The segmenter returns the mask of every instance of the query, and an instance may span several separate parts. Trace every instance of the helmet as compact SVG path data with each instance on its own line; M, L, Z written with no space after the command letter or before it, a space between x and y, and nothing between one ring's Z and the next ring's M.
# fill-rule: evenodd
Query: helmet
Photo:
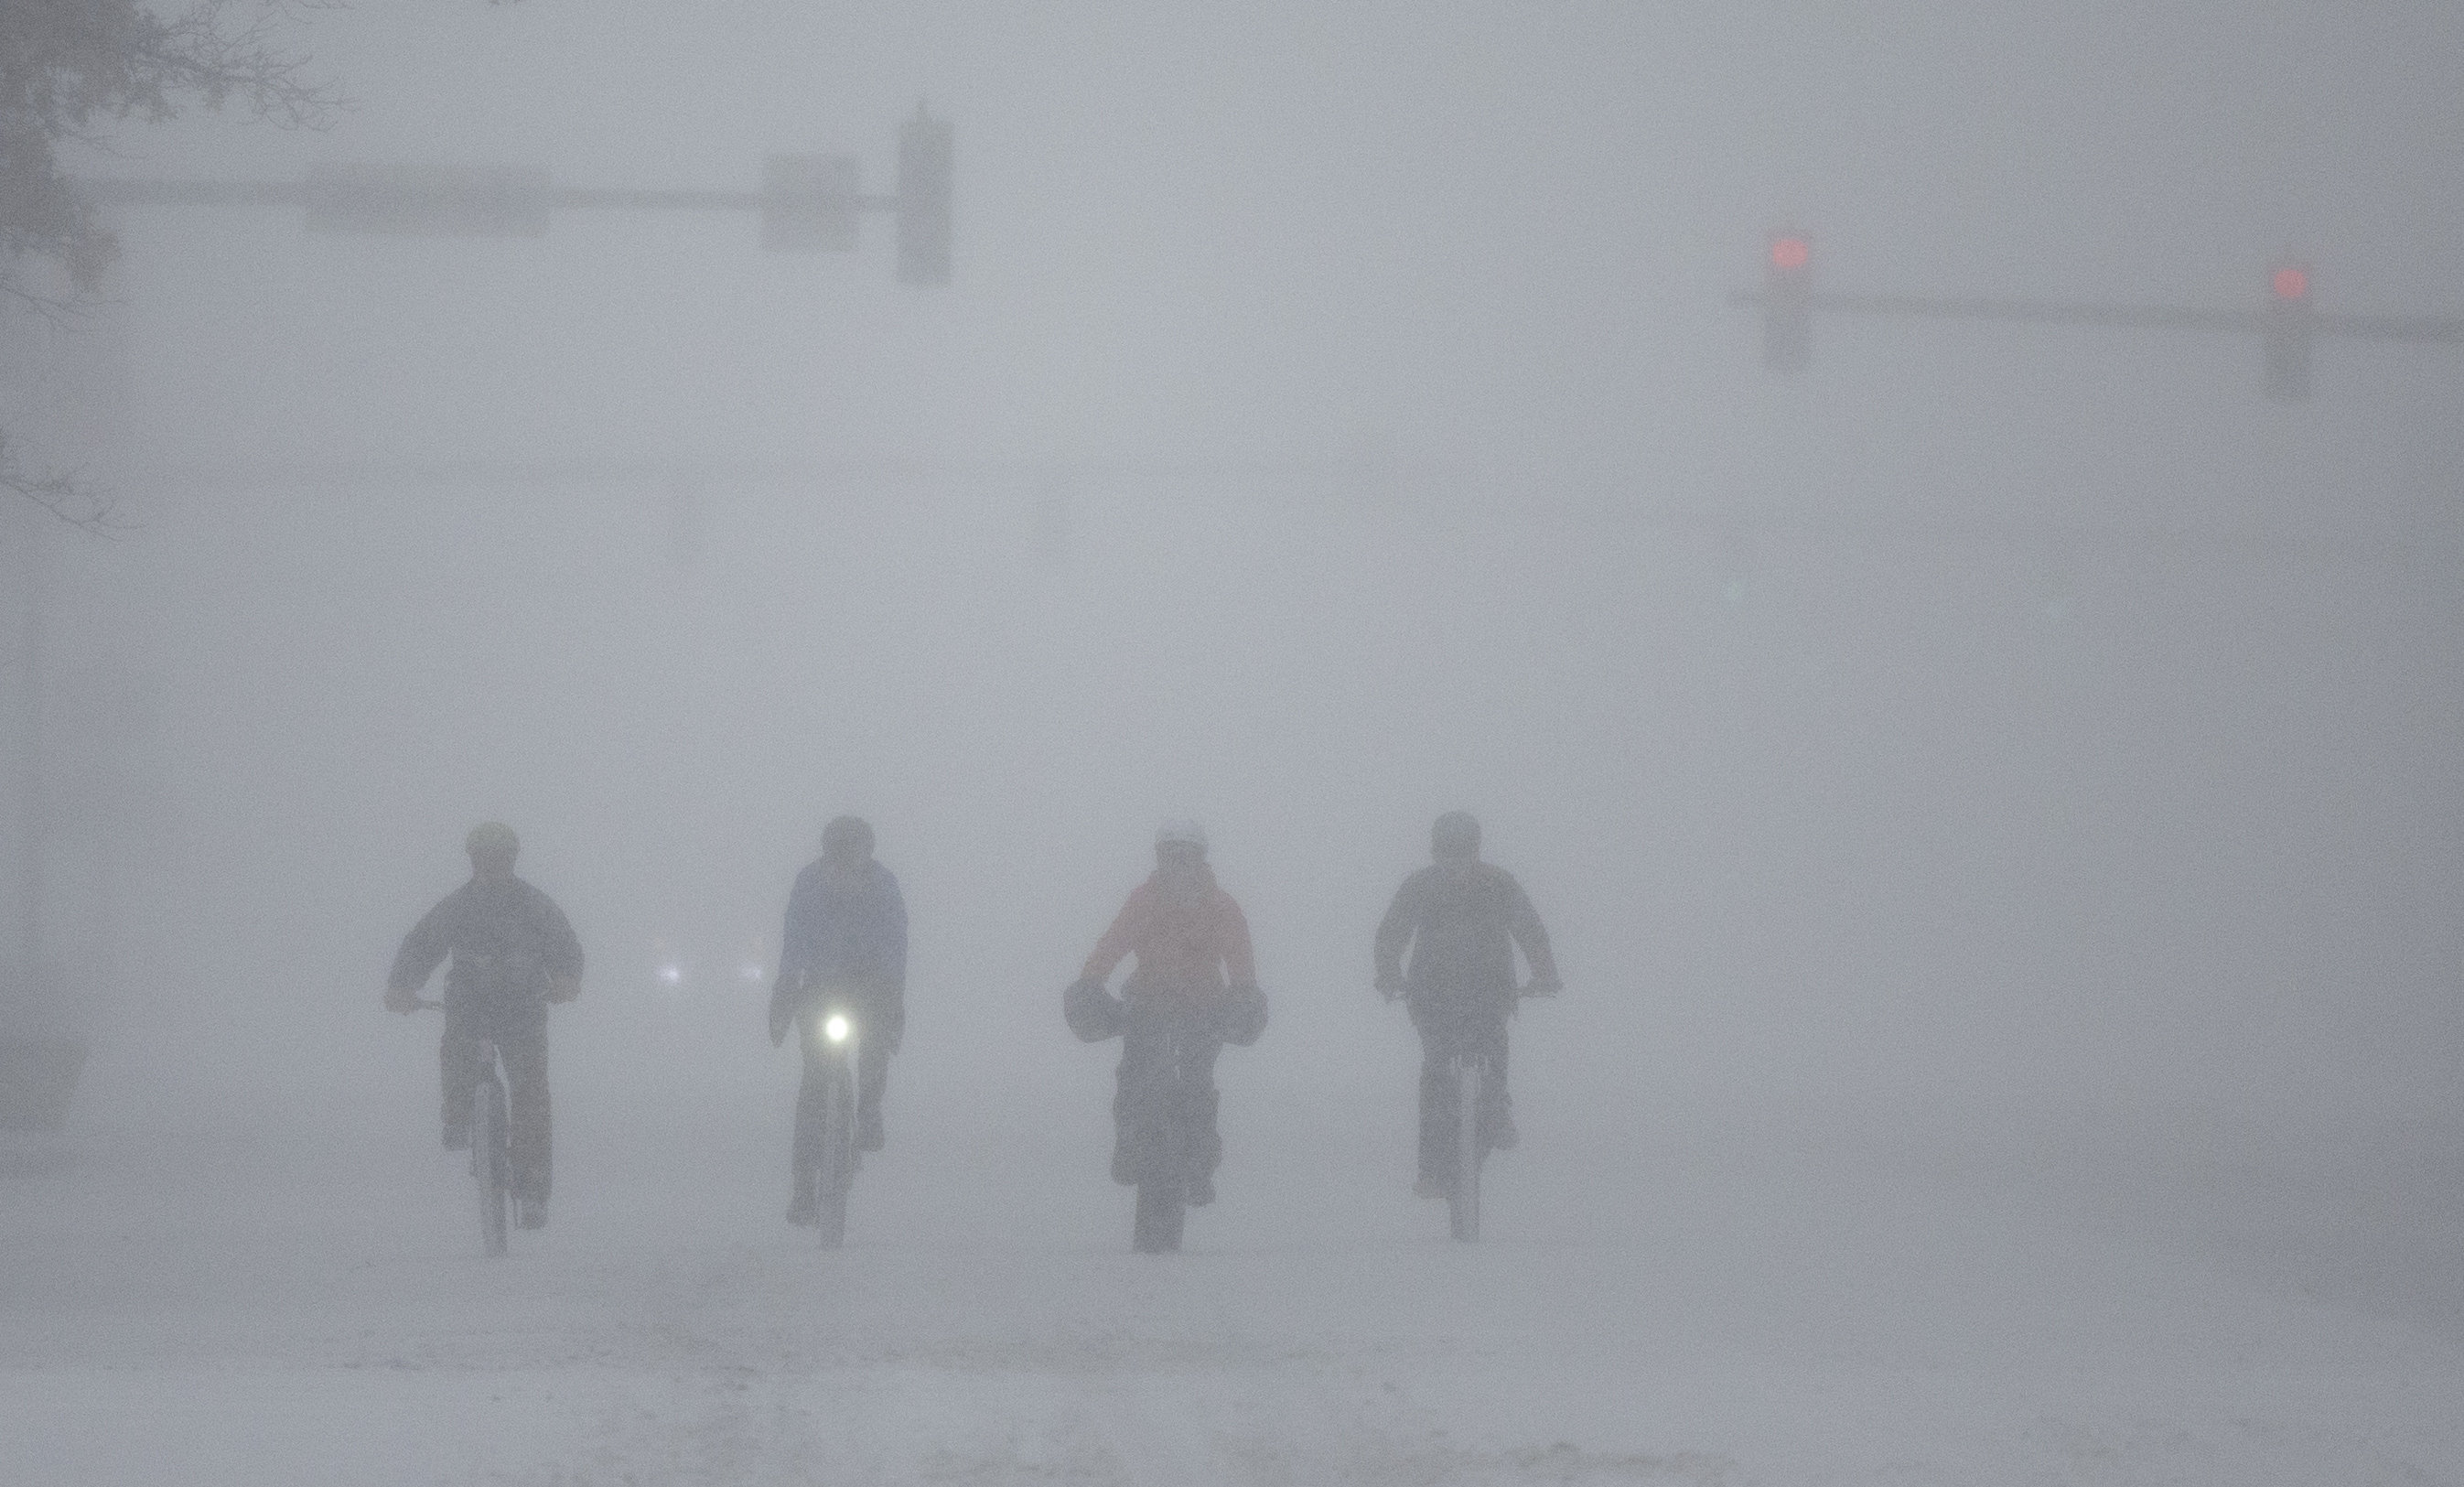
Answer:
M465 849L474 863L485 862L510 864L519 853L518 835L509 827L499 822L488 821L473 827L466 836Z
M1224 1041L1238 1047L1248 1047L1257 1042L1267 1025L1268 1006L1265 993L1252 983L1230 988L1219 1005L1217 1016L1217 1033Z
M1125 1027L1125 1009L1122 1002L1098 982L1082 979L1065 989L1064 1004L1065 1018L1072 1032L1084 1042L1099 1042L1120 1034Z
M1432 827L1432 853L1437 857L1477 857L1480 849L1481 830L1476 818L1464 811L1455 810L1439 816Z
M870 856L874 846L874 834L868 821L853 815L841 815L830 821L824 830L821 848L825 855L850 854L860 859Z
M1169 846L1181 846L1192 847L1202 854L1207 850L1207 838L1202 825L1193 818L1174 818L1163 822L1156 834L1155 844L1158 848Z

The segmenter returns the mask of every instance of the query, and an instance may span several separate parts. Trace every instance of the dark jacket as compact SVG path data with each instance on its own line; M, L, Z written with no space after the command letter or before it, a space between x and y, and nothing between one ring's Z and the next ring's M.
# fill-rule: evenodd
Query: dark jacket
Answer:
M1519 944L1536 981L1553 985L1557 977L1546 931L1523 889L1507 871L1484 862L1437 862L1413 874L1403 882L1379 926L1375 943L1376 972L1381 986L1400 978L1414 1002L1458 1003L1502 998L1510 1006L1516 986L1512 948ZM1407 971L1402 963L1407 944L1412 954Z
M565 916L547 895L519 878L483 879L475 877L431 909L407 936L393 964L388 986L400 990L416 990L450 954L445 991L447 1006L501 1013L543 1009L553 980L580 980L583 966L583 950Z
M800 872L787 903L775 999L794 1002L808 990L829 986L855 988L893 1005L903 996L908 948L908 918L895 877L877 861L868 861L853 883L843 882L818 859Z

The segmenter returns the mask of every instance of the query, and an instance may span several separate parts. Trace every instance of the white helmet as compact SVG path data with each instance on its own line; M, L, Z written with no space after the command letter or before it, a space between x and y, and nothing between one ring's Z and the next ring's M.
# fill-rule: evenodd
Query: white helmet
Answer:
M1203 828L1195 818L1173 818L1165 821L1156 833L1155 844L1158 848L1175 845L1193 847L1202 854L1207 848L1207 838Z

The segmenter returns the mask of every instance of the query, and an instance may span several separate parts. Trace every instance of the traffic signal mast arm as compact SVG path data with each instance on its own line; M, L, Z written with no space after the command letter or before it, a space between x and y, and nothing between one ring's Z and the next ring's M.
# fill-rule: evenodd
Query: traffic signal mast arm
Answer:
M2312 347L2321 338L2446 343L2464 342L2464 318L2321 314L2314 304L2311 269L2301 263L2279 263L2269 273L2267 298L2257 309L2234 310L1995 298L1920 296L1819 291L1815 288L1812 239L1800 231L1774 232L1767 241L1762 288L1731 293L1730 303L1760 308L1763 326L1762 359L1767 368L1781 373L1801 372L1810 365L1815 313L2201 331L2257 335L2264 353L2263 385L2268 396L2281 402L2305 402L2312 394Z
M2251 311L1985 298L1934 297L1813 291L1801 297L1807 309L1839 314L2206 330L2232 333L2266 332L2276 312L2272 307ZM2464 317L2393 317L2310 312L2314 335L2428 342L2464 341ZM1763 290L1733 291L1727 301L1740 307L1765 304Z
M746 211L758 214L765 250L801 253L844 252L857 248L859 218L868 211L894 217L897 276L902 282L940 286L951 279L954 163L951 123L920 106L899 128L899 174L893 192L867 194L858 189L858 162L850 155L773 155L765 162L762 188L754 191L678 189L555 188L544 171L505 167L383 163L317 165L298 182L94 179L77 183L88 201L106 206L291 207L302 208L311 233L372 235L475 237L544 235L556 211Z
M316 179L293 182L206 181L131 178L88 178L78 185L89 200L103 206L187 206L317 207L330 187ZM544 204L553 210L676 211L759 211L770 199L763 192L689 189L549 188L544 190ZM858 193L847 199L858 211L896 211L900 199L894 193Z

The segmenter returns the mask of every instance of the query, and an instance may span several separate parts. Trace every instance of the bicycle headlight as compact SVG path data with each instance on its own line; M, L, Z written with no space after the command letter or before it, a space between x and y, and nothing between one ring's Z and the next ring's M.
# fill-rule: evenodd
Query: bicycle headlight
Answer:
M824 1037L832 1044L844 1043L850 1034L850 1023L844 1013L833 1012L823 1021L821 1029Z

